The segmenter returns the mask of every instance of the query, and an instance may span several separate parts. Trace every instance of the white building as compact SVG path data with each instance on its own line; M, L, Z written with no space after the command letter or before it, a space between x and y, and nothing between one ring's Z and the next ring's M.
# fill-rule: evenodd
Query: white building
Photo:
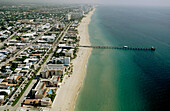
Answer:
M4 101L4 95L0 95L0 103L3 103Z
M41 101L41 106L50 106L52 103L50 98L42 98Z
M66 66L70 65L70 57L61 57L59 58L53 58L51 62L52 62L52 64L64 64ZM58 63L58 62L59 62L60 63Z
M69 57L73 57L74 49L69 49L71 50L63 50L63 52L65 55L65 56Z
M29 37L29 38L34 36L36 33L37 32L33 32L31 33L27 33L22 35L22 37L27 38L25 37Z
M51 77L55 75L56 76L60 76L64 74L65 68L63 64L49 64L45 66L45 67L41 73L41 77L44 78L48 78L50 76Z
M42 36L42 39L49 42L53 42L55 39L55 37L53 36Z
M71 14L67 14L65 18L67 20L71 20Z

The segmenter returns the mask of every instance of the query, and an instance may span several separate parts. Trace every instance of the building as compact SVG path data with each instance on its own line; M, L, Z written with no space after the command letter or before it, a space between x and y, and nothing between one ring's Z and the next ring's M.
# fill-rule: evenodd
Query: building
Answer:
M65 20L69 20L67 21L71 20L71 14L67 14L65 18Z
M4 95L0 95L0 103L1 105L4 101Z
M52 102L50 98L42 98L41 101L41 106L49 106L53 103Z
M48 63L53 64L64 64L65 66L69 66L70 64L70 57L61 57L59 58L54 58Z
M81 12L75 12L71 14L71 19L76 20L74 19L79 19L83 17L83 13Z
M55 37L53 36L42 36L42 39L49 42L53 42L55 39Z
M58 76L52 76L52 78L50 79L40 79L42 80L40 81L45 83L47 87L57 87L59 82L60 82L60 77Z
M7 82L13 84L17 83L19 79L21 76L22 75L18 75L15 74L11 75L7 77L3 80L3 82Z
M40 74L42 78L47 78L51 77L55 75L56 76L60 76L64 74L65 68L63 64L49 64L47 65L46 65L44 69L41 73L42 74Z
M73 57L74 49L69 49L71 50L63 50L63 52L65 55L65 56L69 57Z
M39 104L41 100L42 99L25 99L24 104L27 105L32 105Z
M27 38L34 37L35 34L36 36L36 32L31 32L33 33L27 33L22 35L21 37Z
M46 89L47 91L45 82L41 82L40 80L34 89L32 89L32 95L36 96L35 97L35 99L43 99L41 98L45 97L46 93Z

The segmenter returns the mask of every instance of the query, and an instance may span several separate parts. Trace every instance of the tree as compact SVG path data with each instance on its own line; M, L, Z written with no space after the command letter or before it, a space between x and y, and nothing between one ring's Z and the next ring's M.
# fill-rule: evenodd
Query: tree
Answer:
M2 66L1 71L2 72L6 72L6 70L5 66Z
M8 95L9 94L4 91L2 91L1 93L0 91L0 95L4 95L4 97L5 99Z

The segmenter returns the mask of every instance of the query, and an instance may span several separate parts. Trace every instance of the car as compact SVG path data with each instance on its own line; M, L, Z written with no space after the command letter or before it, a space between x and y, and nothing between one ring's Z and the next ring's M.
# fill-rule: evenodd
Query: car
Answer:
M9 100L8 105L11 105L12 102L10 101Z

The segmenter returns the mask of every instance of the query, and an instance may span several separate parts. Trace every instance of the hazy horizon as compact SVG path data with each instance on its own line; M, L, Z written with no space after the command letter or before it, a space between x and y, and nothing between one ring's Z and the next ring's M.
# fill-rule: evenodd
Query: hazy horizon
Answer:
M12 2L10 3L14 2L12 3L18 2L25 3L23 2L28 3L47 3L51 4L49 3L59 4L63 4L67 3L65 4L76 3L85 3L96 4L115 5L127 5L142 6L170 6L170 0L141 0L143 1L139 0L104 0L106 1L100 0L85 0L87 1L81 0L0 0L0 2Z

